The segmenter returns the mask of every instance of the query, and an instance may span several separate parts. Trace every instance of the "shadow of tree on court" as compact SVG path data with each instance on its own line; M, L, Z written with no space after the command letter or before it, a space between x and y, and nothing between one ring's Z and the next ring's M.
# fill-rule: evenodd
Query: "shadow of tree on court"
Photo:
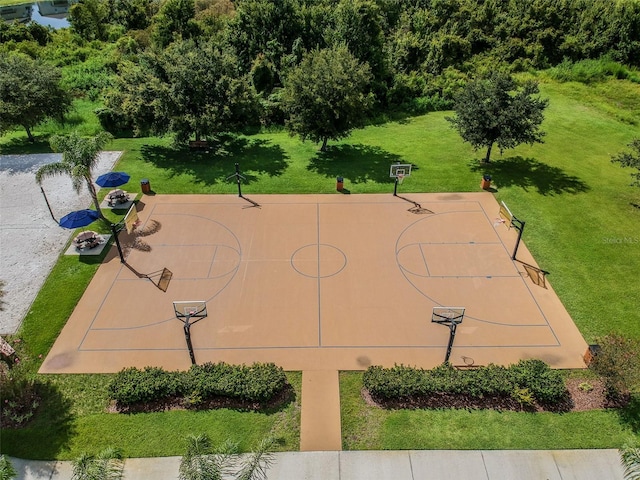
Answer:
M342 176L346 180L354 184L363 183L370 181L381 183L394 183L393 179L389 177L389 168L392 163L407 163L401 156L388 152L378 147L359 144L352 145L348 144L329 146L327 151L323 152L319 151L311 160L307 168L312 171L328 177Z
M58 457L60 453L69 449L71 439L75 434L74 417L71 411L72 401L63 394L58 386L46 381L37 380L36 388L40 402L38 409L32 420L25 427L15 429L3 428L2 435L3 453L20 458L54 459Z
M577 177L568 174L560 168L545 164L533 158L524 158L520 156L515 156L495 161L488 164L476 159L470 163L471 171L492 175L493 180L498 187L517 186L522 188L526 191L531 188L536 189L541 195L553 195L567 193L575 194L588 191L590 187Z
M198 181L208 185L227 182L227 178L235 172L235 163L239 163L242 175L246 178L243 183L250 183L257 180L261 175L278 176L288 167L287 157L281 147L266 140L237 137L229 135L221 135L217 139L209 141L210 149L199 151L192 151L185 148L179 149L156 145L145 145L141 147L141 154L143 159L168 172L170 176L187 174L192 176Z

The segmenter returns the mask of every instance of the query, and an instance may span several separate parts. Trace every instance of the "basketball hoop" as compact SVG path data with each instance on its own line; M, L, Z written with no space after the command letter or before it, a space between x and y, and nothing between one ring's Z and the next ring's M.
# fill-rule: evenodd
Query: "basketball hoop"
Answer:
M397 177L398 184L402 184L405 176L404 174L398 174Z

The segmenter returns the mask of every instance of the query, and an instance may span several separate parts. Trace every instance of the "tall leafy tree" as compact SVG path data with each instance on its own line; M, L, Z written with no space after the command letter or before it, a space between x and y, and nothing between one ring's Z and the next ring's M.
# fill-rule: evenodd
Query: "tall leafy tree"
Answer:
M375 79L381 81L385 74L384 53L384 40L383 24L384 20L380 10L376 3L370 0L356 0L348 2L339 2L335 7L333 12L334 22L334 29L324 34L331 39L331 44L345 43L352 54L362 63L368 64Z
M354 128L362 126L373 102L373 95L368 93L371 77L369 66L361 63L350 53L344 44L329 49L317 50L308 53L299 65L291 70L286 77L282 100L284 109L288 117L286 125L292 135L298 135L304 140L309 139L315 142L322 142L321 150L325 152L328 140L336 140L348 136Z
M178 40L186 40L197 36L199 32L199 28L194 18L196 13L194 0L166 0L162 5L158 13L154 18L154 32L153 36L156 43L159 47L164 48L172 42Z
M529 81L518 87L514 79L508 74L497 72L487 77L470 82L456 97L455 108L455 116L446 118L458 132L464 141L469 143L476 149L487 148L485 162L490 162L491 151L495 143L502 153L503 149L513 148L522 143L542 143L544 132L539 128L544 118L543 113L548 104L548 100L537 97L539 91L537 83Z
M258 117L256 97L247 76L239 73L235 58L229 51L224 51L211 41L197 44L192 40L175 42L162 52L143 55L139 64L128 63L121 71L116 86L107 96L107 106L131 121L138 133L152 132L158 134L173 133L177 143L183 143L193 135L197 139L244 126Z
M640 187L640 138L637 138L627 145L631 148L631 152L622 152L613 156L611 160L615 163L619 163L621 167L628 167L635 168L637 172L631 173L633 179L632 184Z
M281 60L283 56L291 53L295 41L302 35L303 29L302 11L299 0L244 0L237 3L236 12L230 23L228 33L228 41L235 50L244 71L248 70L255 60L262 55L274 66L275 74L279 73Z
M43 62L20 54L14 54L0 53L0 134L17 126L23 127L26 131L29 141L34 142L32 129L47 118L53 118L61 121L71 106L71 99L69 94L60 86L61 74L58 69Z
M156 0L106 0L107 2L110 20L115 23L123 26L127 30L143 30L149 26L152 18L159 8L159 2Z
M68 136L62 136L56 135L51 137L50 143L53 150L62 153L62 161L43 165L36 172L36 180L40 185L45 177L60 175L68 175L71 179L74 190L79 193L83 185L87 186L95 207L103 220L107 221L100 208L100 203L97 197L96 187L93 182L92 173L99 160L99 154L113 136L106 132L102 132L91 138L84 138L75 133Z
M68 19L73 31L80 35L84 40L105 40L107 36L108 28L107 20L109 16L109 12L107 3L101 0L81 0L77 3L73 4L69 10Z

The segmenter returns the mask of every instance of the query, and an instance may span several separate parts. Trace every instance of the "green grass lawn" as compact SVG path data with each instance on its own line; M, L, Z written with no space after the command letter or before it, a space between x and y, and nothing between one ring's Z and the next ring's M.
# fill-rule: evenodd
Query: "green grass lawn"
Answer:
M238 443L241 451L250 451L262 438L274 437L276 450L295 451L299 449L300 435L300 412L301 376L300 372L288 372L287 377L295 392L294 400L275 411L251 412L222 409L202 411L178 410L159 412L128 414L107 413L109 401L106 391L111 375L43 375L47 381L45 401L35 419L25 428L17 430L5 429L2 433L2 452L20 458L45 459L75 459L83 452L96 453L109 446L116 446L122 449L126 458L181 455L185 448L184 438L190 434L207 433L214 443L221 443L228 439Z
M609 158L640 134L640 85L615 80L593 86L550 83L541 84L542 95L551 100L544 124L547 133L544 145L523 146L500 155L497 151L490 166L479 164L485 152L472 152L444 120L449 113L440 112L367 127L341 142L331 142L329 152L320 153L316 144L304 143L282 131L224 137L207 153L171 150L168 138L114 139L109 149L125 151L117 168L133 176L125 189L138 193L140 179L147 178L156 193L202 193L237 194L235 183L226 180L237 161L248 181L242 186L244 195L271 193L335 193L335 176L342 176L350 193L393 193L393 184L387 173L392 162L414 163L415 169L399 190L405 192L478 191L483 172L493 176L497 199L505 201L516 215L527 222L524 240L542 268L551 272L548 279L589 343L612 331L640 339L640 291L637 287L640 255L640 189L631 187L629 173L610 162ZM206 431L216 442L235 432L241 432L244 449L263 434L276 431L284 450L298 449L299 418L297 402L280 412L265 415L236 412L179 412L137 415L105 414L104 377L63 375L52 378L52 400L62 413L57 420L41 414L27 430L2 433L2 452L27 458L73 458L82 450L96 451L113 442L130 456L181 454L183 433ZM562 414L539 414L468 411L386 411L366 407L360 398L361 377L342 375L343 444L345 448L552 448L615 447L640 431L639 409ZM61 257L39 294L18 335L23 341L21 353L33 373L54 341L97 268L97 263ZM47 150L46 137L56 129L51 124L35 132L40 140L34 147L25 142L25 133L18 131L0 138L0 154ZM77 104L79 113L90 117L91 104ZM87 134L96 128L92 120L79 124ZM51 445L34 452L28 446L43 444L45 438Z
M451 409L411 410L402 409L388 410L367 404L361 396L362 372L341 372L340 377L343 450L412 449L450 449L455 450L478 449L555 449L616 448L633 439L638 439L640 404L636 401L623 410L598 410L569 413L535 413L486 410L455 410Z

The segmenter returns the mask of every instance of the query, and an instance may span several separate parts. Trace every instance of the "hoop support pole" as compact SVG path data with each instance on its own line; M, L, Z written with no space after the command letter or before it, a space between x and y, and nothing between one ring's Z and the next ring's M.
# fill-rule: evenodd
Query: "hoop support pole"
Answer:
M119 255L121 264L122 263L126 263L118 236L119 232L116 228L117 224L111 224L111 228L117 248Z
M235 173L237 182L238 192L238 196L241 197L242 197L241 186L241 177L239 169L239 163L235 163Z
M516 217L512 217L512 226L518 230L518 234L517 239L512 256L512 260L516 260L516 256L523 233L526 222L518 219Z
M396 175L394 185L394 190L393 195L396 196L397 196L398 181L398 177Z
M192 365L196 365L196 362L190 335L190 315L188 314L184 323L184 328L183 326L187 346Z
M450 330L449 342L448 343L447 350L445 356L444 363L448 363L450 358L451 353L455 337L457 327L457 323L455 322L451 322L449 326Z

